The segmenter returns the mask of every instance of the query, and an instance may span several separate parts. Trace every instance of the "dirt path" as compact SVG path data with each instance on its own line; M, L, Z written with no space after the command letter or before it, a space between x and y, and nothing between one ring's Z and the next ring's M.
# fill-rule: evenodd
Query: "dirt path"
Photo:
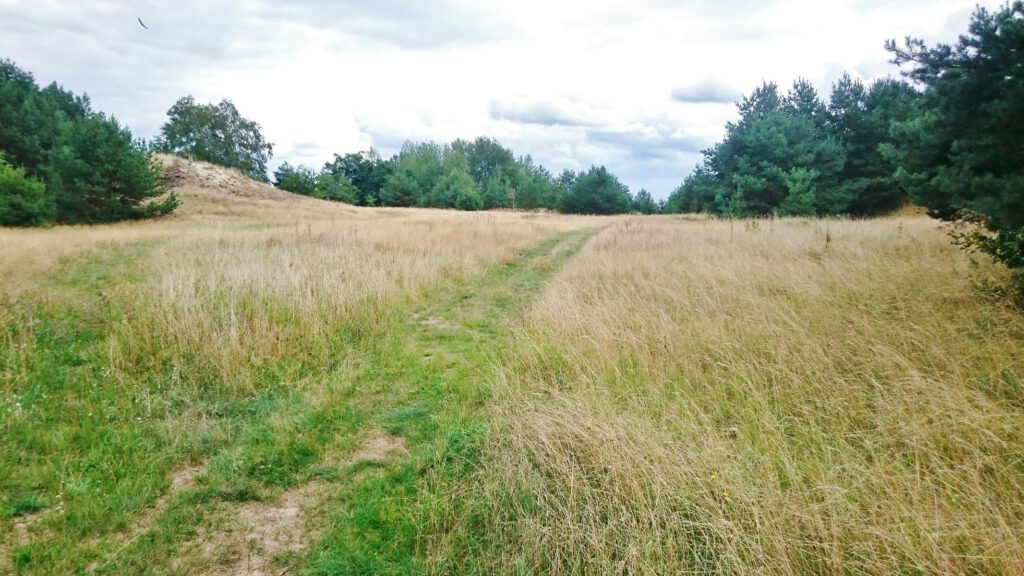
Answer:
M431 303L412 312L367 372L375 375L365 390L381 397L374 419L376 426L386 431L390 440L367 440L361 450L380 442L386 445L400 439L402 450L385 464L356 464L357 475L336 494L325 509L332 518L308 567L315 573L398 573L421 572L427 563L425 542L436 521L436 507L443 493L473 469L474 448L483 441L487 428L484 409L491 373L514 326L529 303L542 291L547 280L578 252L597 231L590 228L555 236L466 286L438 295Z
M295 471L295 481L260 485L244 479L241 492L231 486L240 479L225 474L223 465L248 450L260 453L260 435L224 449L210 460L221 465L189 473L186 481L174 480L167 494L141 518L135 529L103 544L110 551L90 568L101 574L143 573L164 574L250 575L313 573L387 573L420 571L425 564L423 538L432 523L432 503L439 501L438 493L472 469L473 449L486 434L485 406L490 373L516 320L545 284L597 231L590 229L556 235L465 284L438 293L360 345L364 366L316 395L300 395L269 417L285 429L307 434L309 425L318 427L318 456Z

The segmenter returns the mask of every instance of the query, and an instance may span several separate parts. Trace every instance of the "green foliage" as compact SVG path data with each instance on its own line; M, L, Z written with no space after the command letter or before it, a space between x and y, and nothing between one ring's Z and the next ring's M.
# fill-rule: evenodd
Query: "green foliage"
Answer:
M397 170L389 175L380 191L381 204L385 206L412 206L417 204L418 198L422 195L422 191L419 185L412 177L409 172Z
M0 149L11 164L25 168L33 176L43 176L47 165L49 152L54 146L59 136L62 124L74 120L63 113L52 96L55 90L45 93L39 89L30 73L19 68L9 60L0 60Z
M11 166L0 157L0 225L11 226L35 226L43 224L53 216L53 206L50 198L47 194L43 183L33 178L26 176L24 169Z
M483 187L494 177L503 172L507 178L510 168L516 163L512 152L501 145L497 140L485 137L478 137L471 143L456 141L452 146L463 149L468 169L474 181L479 186Z
M813 216L815 212L815 202L816 180L818 175L815 171L804 168L795 168L785 175L785 179L788 190L788 195L779 206L778 213L785 216Z
M659 212L659 207L649 192L645 189L641 189L632 200L632 210L644 214L653 214Z
M409 197L412 204L390 204L394 205L407 205L448 207L429 198L445 173L443 146L433 142L416 143L406 142L397 156L393 172L385 183L385 188L389 188L392 181L401 184L402 190L382 190L382 195L391 198Z
M159 200L154 199L166 193L161 168L149 155L141 142L134 142L130 133L113 119L107 119L101 114L95 113L65 125L57 148L51 153L50 178L49 186L55 200L58 220L67 223L84 223L107 222L155 216L168 213L178 206L178 200L173 193Z
M897 208L907 195L895 177L898 167L889 156L882 154L891 140L891 128L894 123L904 121L917 114L918 93L907 83L887 78L877 81L867 87L845 74L833 87L829 107L829 124L834 133L843 143L847 159L839 178L841 187L846 188L844 195L853 198L848 211L855 214L876 215Z
M360 198L360 190L344 177L323 171L316 178L314 196L324 199L343 202L351 204L356 204Z
M185 156L240 170L243 174L260 181L267 182L268 163L272 156L273 145L265 141L261 133L259 124L243 117L231 101L224 99L218 104L198 104L191 95L179 99L168 111L169 120L161 126L161 134L154 143L154 149L161 152Z
M464 154L458 148L451 148L445 151L444 162L444 175L436 182L426 200L427 206L446 208L454 207L463 210L478 210L482 208L483 202L468 168Z
M666 204L665 211L670 213L697 212L711 211L717 197L720 193L722 187L714 167L713 152L709 150L704 150L704 163L696 167L694 171L684 179L683 183L669 195Z
M513 205L520 206L521 199L519 191L513 183L517 178L518 174L515 174L510 178L503 169L491 175L483 189L482 199L483 207L488 209L512 207Z
M631 204L631 198L627 187L605 168L606 167L594 167L575 178L575 182L562 198L559 208L562 212L580 214L615 214L628 212Z
M469 211L476 210L481 210L483 207L483 199L474 186L461 186L459 189L455 198L454 207L460 210L465 210Z
M321 173L337 175L351 181L357 190L353 203L365 205L434 207L467 210L511 208L530 210L560 208L561 200L576 183L576 174L567 170L561 181L556 180L546 168L534 162L530 155L517 157L495 139L480 137L470 142L457 140L448 145L431 142L405 142L398 154L388 160L383 160L376 151L339 155L325 165ZM616 211L628 211L630 204L628 197L624 208L617 206Z
M274 173L275 180L274 185L279 188L290 192L317 198L354 204L372 205L375 200L375 195L368 198L363 197L360 190L342 174L332 172L330 162L318 173L311 168L304 166L293 166L287 162L283 162Z
M887 156L900 165L900 181L914 201L926 206L934 216L949 220L959 219L980 224L984 228L960 239L966 246L989 254L1013 268L1024 268L1024 163L1024 76L1021 72L1021 50L1024 45L1024 3L1016 1L995 12L978 7L967 30L954 45L941 44L929 49L922 40L908 38L902 49L894 41L886 42L896 64L911 66L906 75L925 88L921 103L923 112L893 126L896 142L885 149Z
M179 204L173 193L161 198L167 191L161 181L161 169L149 156L141 142L133 140L131 133L114 119L91 110L87 96L77 96L54 84L42 89L37 87L32 76L9 61L1 61L0 66L0 149L10 163L46 185L41 195L36 185L13 184L18 178L8 174L8 190L4 198L5 222L37 225L51 219L63 223L107 222L166 214Z
M845 74L833 87L829 102L823 102L809 81L799 79L783 97L774 83L765 83L739 104L740 120L726 125L726 137L722 142L703 152L703 161L668 198L666 210L677 212L709 212L732 216L749 213L761 215L777 211L807 213L806 200L813 196L813 211L818 214L878 214L897 208L906 194L895 177L898 167L891 154L884 153L893 141L891 130L897 123L916 117L918 94L905 82L888 79L877 81L868 88ZM802 190L799 200L791 196L790 181L794 174L805 174L815 172L813 195Z
M335 154L334 159L324 165L322 172L343 178L347 181L357 190L350 203L366 206L385 205L395 205L382 201L381 192L394 168L393 164L382 159L380 155L374 148L370 150L342 155Z
M824 126L824 107L811 85L799 80L784 98L780 98L774 84L766 83L740 104L741 117L738 123L727 125L727 137L715 150L713 163L723 184L737 191L732 196L741 195L748 210L756 214L767 214L780 205L788 194L786 174L799 167L817 171L822 187L831 190L829 195L818 195L816 209L822 213L840 213L846 210L850 201L834 185L845 160L845 155L839 143L828 134Z
M517 207L523 209L534 209L541 208L554 209L559 205L560 192L551 174L545 167L535 163L531 157L528 155L517 159L513 180Z
M718 193L715 198L715 212L723 216L730 218L740 218L747 217L750 213L749 206L743 193L741 184L740 182L736 189Z
M298 194L309 196L318 196L317 175L312 169L304 166L292 166L287 162L283 162L274 173L274 186L283 190Z

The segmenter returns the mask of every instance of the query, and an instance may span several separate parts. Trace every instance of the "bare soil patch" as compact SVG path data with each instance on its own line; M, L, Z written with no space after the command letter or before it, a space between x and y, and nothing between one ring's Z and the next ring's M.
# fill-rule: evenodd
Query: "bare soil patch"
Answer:
M394 457L406 456L409 452L405 439L399 436L387 435L386 434L371 438L365 442L356 453L353 458L353 462L367 461L378 462L382 462Z
M210 576L260 576L280 573L282 567L275 564L275 557L304 550L309 544L319 538L319 531L309 520L310 512L322 501L326 488L322 482L311 482L283 493L278 499L267 502L250 502L225 510L209 529L202 530L196 538L183 547L182 554L175 567L188 573Z

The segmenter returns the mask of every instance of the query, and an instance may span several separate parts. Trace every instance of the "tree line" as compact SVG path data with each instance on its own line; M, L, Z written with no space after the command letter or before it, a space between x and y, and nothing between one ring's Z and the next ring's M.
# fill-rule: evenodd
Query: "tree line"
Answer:
M908 81L886 78L867 85L846 75L833 85L827 102L822 100L808 82L800 79L783 95L774 83L766 83L738 103L740 119L727 125L724 140L703 152L702 162L667 199L668 212L703 212L730 217L777 215L878 215L889 211L906 201L927 208L932 216L958 224L953 238L966 249L986 253L1013 269L1021 292L1024 296L1024 2L1017 0L993 12L978 6L965 33L954 43L928 47L923 40L907 37L902 45L891 39L884 45Z
M897 160L889 151L894 147L890 127L920 114L920 94L905 81L886 78L867 85L845 74L833 87L828 102L822 100L810 82L800 79L783 95L775 83L765 83L738 104L740 119L727 124L724 140L703 152L703 161L670 196L667 203L669 212L702 212L735 217L772 214L785 215L878 215L895 209L907 196L897 177Z
M398 153L386 160L375 150L336 155L319 170L284 163L274 172L274 183L279 188L296 193L366 206L431 207L465 210L514 209L534 210L539 209L557 210L565 213L616 214L635 210L650 213L661 209L645 189L635 195L612 173L601 165L579 172L567 169L556 176L528 156L518 156L493 138L479 137L471 141L459 139L446 145L433 142L406 142Z

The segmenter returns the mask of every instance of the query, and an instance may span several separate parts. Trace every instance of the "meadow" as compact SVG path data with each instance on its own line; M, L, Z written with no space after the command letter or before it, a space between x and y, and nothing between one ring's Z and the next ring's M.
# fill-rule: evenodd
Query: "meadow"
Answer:
M860 220L819 219L723 220L674 216L574 217L540 213L358 208L280 193L206 165L189 165L177 186L184 205L175 215L144 223L0 231L0 572L23 574L668 574L1015 574L1024 572L1024 320L1001 287L1001 268L955 248L941 225L921 216Z

